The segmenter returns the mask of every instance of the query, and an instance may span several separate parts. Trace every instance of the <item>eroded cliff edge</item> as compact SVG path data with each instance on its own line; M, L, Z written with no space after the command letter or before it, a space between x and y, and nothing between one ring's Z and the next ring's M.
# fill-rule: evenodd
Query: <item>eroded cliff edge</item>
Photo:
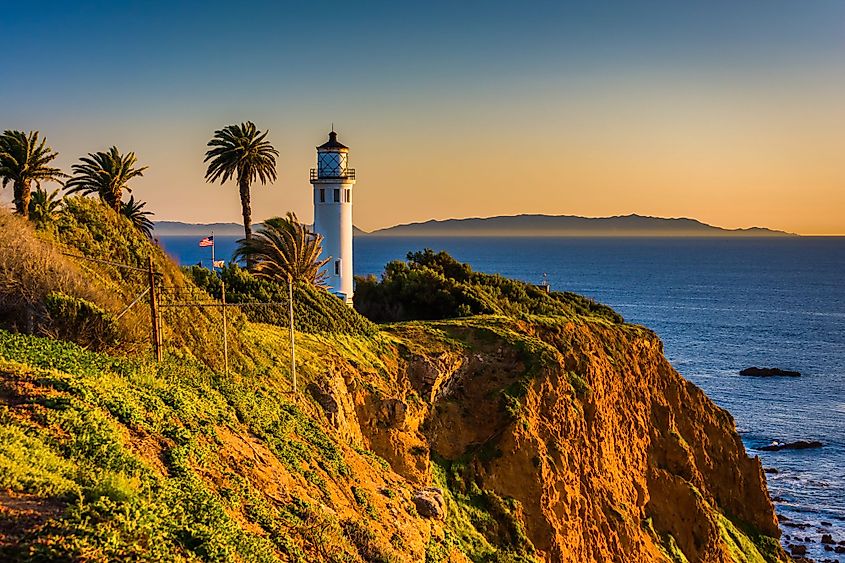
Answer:
M729 413L713 404L700 389L683 379L664 358L660 341L649 329L594 320L541 318L523 322L496 316L431 323L404 323L388 329L399 360L368 375L366 365L341 361L335 365L337 379L343 380L344 392L326 387L323 392L338 398L332 417L337 430L385 458L399 474L418 485L445 485L454 510L477 505L500 516L476 526L492 543L548 561L746 561L786 559L777 541L780 533L759 460L747 456ZM346 393L354 399L343 406Z

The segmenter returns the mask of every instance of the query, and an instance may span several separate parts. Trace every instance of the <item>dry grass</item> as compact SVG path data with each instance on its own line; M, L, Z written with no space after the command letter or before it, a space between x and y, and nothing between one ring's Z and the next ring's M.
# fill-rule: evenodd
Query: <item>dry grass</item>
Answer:
M56 294L69 295L96 305L107 313L115 314L123 308L123 300L105 289L71 258L64 256L56 246L39 238L29 222L4 210L0 210L0 325L15 331L49 335L59 331L46 305L49 297ZM132 326L139 320L131 315L126 317L117 326L122 341L129 342L137 339ZM92 345L80 336L80 344Z

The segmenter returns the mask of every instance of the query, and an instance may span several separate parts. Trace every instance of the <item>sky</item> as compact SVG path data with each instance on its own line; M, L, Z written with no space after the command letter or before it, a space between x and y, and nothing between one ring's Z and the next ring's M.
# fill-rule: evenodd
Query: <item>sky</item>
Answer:
M762 226L805 234L845 234L845 3L838 0L583 1L345 2L0 2L0 129L39 130L60 154L57 164L67 170L82 155L114 146L136 153L148 170L134 185L134 194L156 212L156 219L194 222L241 221L236 185L208 185L204 179L204 146L217 128L252 119L279 151L277 182L253 187L254 220L293 211L309 222L313 215L309 169L333 122L359 178L354 193L354 223L367 230L413 221L526 213L602 216L631 214L693 218L728 228Z

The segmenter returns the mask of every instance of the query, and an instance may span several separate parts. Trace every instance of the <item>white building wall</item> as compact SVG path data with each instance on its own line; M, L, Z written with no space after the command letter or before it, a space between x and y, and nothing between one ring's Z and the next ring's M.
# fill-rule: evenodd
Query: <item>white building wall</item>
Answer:
M342 296L347 302L351 302L353 295L353 250L352 209L351 196L347 199L347 192L351 195L353 183L330 183L324 181L314 184L314 231L323 236L321 260L331 256L331 261L324 267L328 275L326 281L331 291ZM334 202L334 189L340 190L340 202ZM320 189L325 190L325 202L320 201ZM336 268L337 260L340 261L338 274Z

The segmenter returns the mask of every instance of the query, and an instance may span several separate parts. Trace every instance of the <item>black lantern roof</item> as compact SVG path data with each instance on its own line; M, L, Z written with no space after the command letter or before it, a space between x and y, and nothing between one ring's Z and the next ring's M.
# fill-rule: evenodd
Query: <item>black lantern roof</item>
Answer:
M348 147L344 145L337 140L337 133L332 130L329 134L329 140L325 143L317 147L316 146L317 150L324 151L347 151Z

